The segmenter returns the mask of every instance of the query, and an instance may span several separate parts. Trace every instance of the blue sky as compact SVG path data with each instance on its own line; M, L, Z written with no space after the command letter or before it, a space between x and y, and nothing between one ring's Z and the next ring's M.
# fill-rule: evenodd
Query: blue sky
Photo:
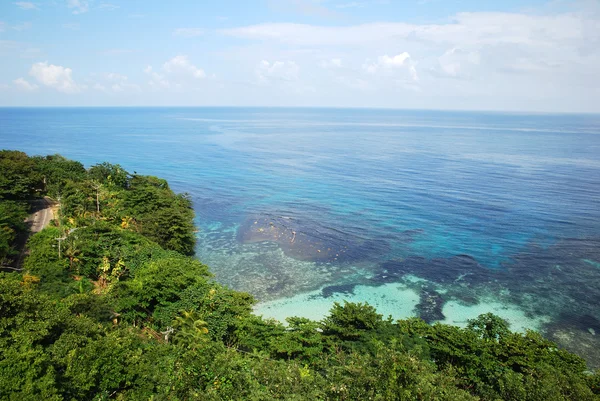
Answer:
M172 1L134 0L57 0L17 1L1 0L0 15L0 106L283 106L374 107L440 109L600 112L600 1L542 1L356 0Z

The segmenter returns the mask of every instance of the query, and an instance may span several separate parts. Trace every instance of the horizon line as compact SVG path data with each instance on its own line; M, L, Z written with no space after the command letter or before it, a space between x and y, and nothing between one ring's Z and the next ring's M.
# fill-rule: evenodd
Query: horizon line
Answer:
M100 106L87 105L79 106L24 106L20 105L10 106L6 106L0 105L0 109L137 109L173 109L177 108L182 109L215 109L219 108L242 109L324 109L347 110L383 110L388 111L441 112L487 113L532 115L536 114L543 115L551 114L568 115L600 115L600 111L595 112L579 111L550 111L528 110L520 110L508 109L504 110L496 109L463 109L409 108L381 107L355 106L266 106L262 105L252 106L228 105L201 105L197 106L183 105L122 105L108 106L104 105Z

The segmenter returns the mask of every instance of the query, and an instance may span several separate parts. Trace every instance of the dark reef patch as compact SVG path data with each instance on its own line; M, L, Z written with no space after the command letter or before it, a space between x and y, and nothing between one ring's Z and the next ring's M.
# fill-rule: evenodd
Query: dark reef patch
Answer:
M481 283L495 280L500 272L485 268L478 263L476 259L469 255L460 254L447 258L439 258L427 259L423 257L413 256L400 260L388 261L380 264L372 279L375 283L385 283L394 282L400 280L403 275L410 274L440 284L447 284L465 280L469 283Z
M424 320L425 322L430 323L437 321L444 320L445 316L442 312L445 301L439 293L432 289L422 289L420 293L420 302L416 305L415 309L417 316Z
M331 227L324 227L317 222L296 218L280 216L264 215L247 219L238 229L237 234L238 241L246 244L250 243L271 242L278 244L285 254L298 260L322 262L335 262L354 261L367 259L372 255L380 254L386 252L389 248L388 242L382 239L368 240L353 234L346 233Z
M596 333L587 329L583 330L576 325L572 325L563 321L547 325L544 333L546 337L555 342L561 347L580 356L585 359L590 369L596 369L600 368L600 334Z
M600 297L600 270L588 262L600 260L600 240L582 239L566 239L546 248L533 245L512 258L512 262L508 266L508 271L501 283L511 291L515 303L531 307L533 313L544 313L557 316L558 320L571 320L571 324L579 326L578 322L587 315L596 319L600 318L598 304ZM588 317L583 321L589 321Z
M349 295L353 295L354 294L354 290L357 284L346 284L344 285L335 285L324 287L322 290L322 295L324 298L328 298L338 293Z
M588 314L576 316L562 314L560 321L565 322L583 331L587 331L594 335L598 334L600 337L600 320L592 315Z

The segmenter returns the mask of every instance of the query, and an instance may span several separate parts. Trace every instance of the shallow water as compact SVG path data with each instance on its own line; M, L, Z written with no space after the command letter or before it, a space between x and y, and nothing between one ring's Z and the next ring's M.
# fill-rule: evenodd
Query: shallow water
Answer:
M219 281L252 294L262 301L257 311L280 319L296 313L319 319L333 302L347 299L375 304L383 314L400 318L416 314L427 320L462 324L475 314L489 309L510 320L514 329L536 328L580 353L600 348L600 204L600 116L373 110L226 108L128 108L56 109L0 109L0 147L36 154L59 153L90 165L104 161L122 164L129 171L166 177L174 189L192 194L199 227L197 257L210 266ZM600 354L589 358L600 362Z

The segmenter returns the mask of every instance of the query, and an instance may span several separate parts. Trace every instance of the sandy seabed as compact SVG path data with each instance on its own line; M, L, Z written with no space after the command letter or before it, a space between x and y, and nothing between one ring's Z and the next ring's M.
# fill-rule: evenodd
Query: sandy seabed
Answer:
M285 323L285 319L292 316L305 317L317 321L327 316L334 302L342 303L346 301L351 302L366 302L377 309L378 313L382 314L384 318L391 316L395 319L403 319L415 316L415 308L419 302L419 293L401 284L390 283L376 287L360 285L356 286L351 294L341 293L336 293L328 297L324 297L321 290L312 291L287 298L263 302L256 305L253 311L258 315ZM469 319L473 319L482 314L491 312L507 320L513 331L522 332L528 329L538 330L540 326L548 321L546 317L531 318L526 316L525 312L515 305L490 300L481 302L475 305L464 305L456 301L449 301L444 305L443 313L446 317L441 323L454 325L462 327L466 326Z

